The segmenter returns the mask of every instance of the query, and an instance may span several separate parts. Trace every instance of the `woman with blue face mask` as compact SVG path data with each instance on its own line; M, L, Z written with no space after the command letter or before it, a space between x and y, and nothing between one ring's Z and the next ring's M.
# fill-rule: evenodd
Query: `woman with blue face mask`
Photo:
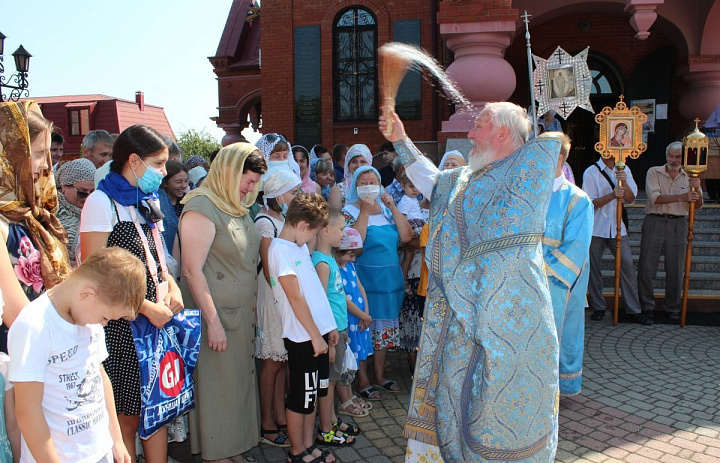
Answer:
M161 328L178 312L184 308L179 288L168 271L160 234L163 228L157 192L166 173L165 165L168 159L168 147L163 137L150 127L140 124L129 127L120 134L113 147L113 160L109 174L99 182L98 187L85 201L79 226L80 237L81 261L99 249L108 246L117 246L128 250L145 264L147 272L147 294L140 311L156 327ZM139 363L130 323L126 320L110 320L105 328L109 358L103 363L112 385L123 440L130 455L135 455L135 435L138 427L141 408ZM167 459L167 426L142 442L147 463L165 463Z
M373 321L370 327L371 338L374 348L373 368L374 372L374 383L371 383L366 372L362 369L358 370L358 393L364 398L370 400L378 400L380 396L379 388L389 392L397 392L401 389L398 384L385 376L384 367L388 349L398 348L399 339L399 327L398 316L403 301L405 286L398 253L399 242L406 243L413 237L413 232L405 216L399 212L392 197L384 192L380 183L380 174L375 168L366 165L357 168L354 173L346 205L343 209L347 225L358 231L363 241L363 253L356 258L356 265L358 276L366 291L370 313Z

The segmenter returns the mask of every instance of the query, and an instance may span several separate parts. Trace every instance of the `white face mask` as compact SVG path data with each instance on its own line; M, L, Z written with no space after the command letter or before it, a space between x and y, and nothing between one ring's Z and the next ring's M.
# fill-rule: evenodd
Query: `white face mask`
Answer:
M290 165L289 160L280 161L272 160L274 161L269 161L267 162L268 166L268 169L275 168L284 168L291 169Z
M379 195L380 191L380 185L366 185L357 187L357 192L360 199L366 202L370 203L374 201Z

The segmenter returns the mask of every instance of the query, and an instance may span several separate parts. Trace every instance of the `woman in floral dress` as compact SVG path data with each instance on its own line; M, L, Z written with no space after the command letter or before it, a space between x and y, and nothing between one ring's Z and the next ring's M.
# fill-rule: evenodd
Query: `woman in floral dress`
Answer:
M0 246L0 286L5 304L2 320L9 327L22 308L45 291L63 281L70 272L66 248L67 234L55 215L58 205L58 198L51 166L50 145L52 123L43 117L39 107L34 101L12 102L0 103L0 233L7 246ZM6 344L3 336L2 347Z

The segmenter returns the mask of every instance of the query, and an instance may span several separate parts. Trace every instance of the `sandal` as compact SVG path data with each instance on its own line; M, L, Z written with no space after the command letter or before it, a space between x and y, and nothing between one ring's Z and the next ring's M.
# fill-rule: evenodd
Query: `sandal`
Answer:
M351 397L347 402L341 403L338 407L338 414L342 414L355 417L361 417L369 415L369 411L356 404Z
M328 432L323 432L318 426L317 431L317 435L315 440L315 444L342 447L348 447L355 444L355 440L354 436L346 435L341 431L334 427Z
M390 379L386 379L386 381L381 384L374 384L375 387L378 387L384 389L389 392L396 393L401 391L401 387L394 381Z
M277 422L275 422L275 424L278 430L286 434L288 433L288 429L287 424L280 424Z
M365 401L356 395L353 395L351 399L355 405L365 410L371 410L373 407L372 403L368 402Z
M339 460L328 450L324 450L320 449L314 444L307 449L308 453L312 455L316 451L320 451L320 456L316 457L316 459L319 459L321 463L335 463ZM335 460L332 462L327 462L327 457L331 457Z
M267 430L261 428L261 442L262 442L268 445L280 448L285 448L290 447L289 439L289 435L279 429ZM278 435L274 439L270 439L264 436L269 435Z
M287 460L286 458L287 463L324 463L324 459L319 457L315 457L311 460L307 461L303 459L307 456L312 456L312 452L309 448L298 454L296 456L290 452L288 452Z
M358 390L357 389L357 393L362 397L367 400L374 401L378 401L382 399L380 392L376 388L372 386L368 386L368 387Z
M230 458L235 463L253 463L257 461L254 457L247 455L246 455L241 454Z
M338 417L338 420L332 425L334 430L336 429L345 434L352 436L358 436L361 432L360 428L355 424L351 422L344 423L342 419ZM345 429L341 429L341 425L345 425Z

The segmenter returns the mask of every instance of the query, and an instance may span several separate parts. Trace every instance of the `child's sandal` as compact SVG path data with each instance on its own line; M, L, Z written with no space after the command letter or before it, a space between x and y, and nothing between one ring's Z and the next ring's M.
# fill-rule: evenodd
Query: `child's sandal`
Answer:
M319 445L324 445L342 447L348 447L354 445L355 441L354 437L348 434L347 436L341 431L334 427L328 432L323 432L318 426L315 443Z
M352 422L345 422L340 418L338 416L338 421L333 424L333 429L338 430L344 434L352 436L358 436L361 432L360 428ZM340 429L344 424L345 429Z
M365 410L371 410L374 406L369 402L364 401L364 400L356 395L352 395L354 396L349 400L352 400L355 405Z
M296 455L289 452L286 460L287 463L324 463L324 459L317 457L312 460L308 461L304 460L305 457L312 454L312 451L309 449L307 449L302 452Z
M363 408L351 399L339 405L338 409L338 413L350 416L357 417L361 417L369 415L369 411Z
M314 454L316 450L320 452L320 456L316 457L316 460L319 460L320 463L327 463L328 457L333 457L334 463L338 461L336 457L330 451L326 450L319 449L314 443L307 450L310 455Z
M262 442L268 445L280 448L285 448L290 447L289 439L289 435L279 429L267 430L261 428L261 442ZM273 439L267 438L266 435L278 435Z

